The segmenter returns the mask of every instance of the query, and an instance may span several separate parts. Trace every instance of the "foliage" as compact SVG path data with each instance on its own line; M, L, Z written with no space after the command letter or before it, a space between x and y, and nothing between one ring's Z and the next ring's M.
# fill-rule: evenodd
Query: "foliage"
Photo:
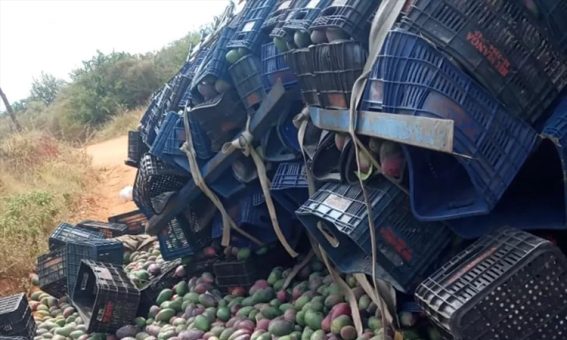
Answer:
M65 84L63 80L55 78L54 76L43 72L41 72L40 78L33 80L31 92L30 99L36 101L40 101L46 105L50 105L55 99L57 95L60 90Z
M138 127L141 116L146 108L141 107L136 109L123 112L118 114L114 116L97 131L95 135L95 141L102 141L121 136L124 136L126 131L134 130Z
M47 249L47 240L56 223L75 208L81 193L88 187L95 174L88 157L82 152L60 142L47 134L35 131L19 134L13 134L0 141L0 279L22 277L34 269L36 257Z

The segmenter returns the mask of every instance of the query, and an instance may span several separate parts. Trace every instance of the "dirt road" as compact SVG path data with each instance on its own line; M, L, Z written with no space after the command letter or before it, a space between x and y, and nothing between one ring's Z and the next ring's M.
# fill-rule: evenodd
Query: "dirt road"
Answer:
M135 209L135 203L126 201L119 196L119 192L126 186L133 185L135 177L136 169L127 166L123 163L127 156L127 136L124 136L86 147L86 153L92 157L92 164L98 171L99 175L94 188L83 198L84 202L73 217L74 220L87 219L94 219L105 221L109 216L129 211Z

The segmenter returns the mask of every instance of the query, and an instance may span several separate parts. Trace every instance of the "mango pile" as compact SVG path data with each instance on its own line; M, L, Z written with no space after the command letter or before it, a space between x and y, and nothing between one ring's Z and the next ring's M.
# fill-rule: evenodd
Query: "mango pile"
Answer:
M365 332L359 337L353 323L351 308L345 299L343 291L332 279L321 262L315 259L310 261L290 282L288 288L283 287L294 268L275 267L265 279L258 280L249 288L233 287L223 291L216 286L214 274L207 272L195 277L185 277L173 286L161 291L146 316L136 318L130 325L125 325L112 334L86 334L82 319L66 298L56 299L40 291L32 293L30 301L38 327L36 339L69 340L97 339L156 340L172 339L177 340L267 340L276 339L289 340L360 339L373 340L384 339L381 317L376 305L351 276L346 275L345 280L356 296ZM145 251L134 252L128 256L126 268L134 282L143 283L144 279L159 275L156 269L165 263L159 254L159 249L156 244ZM404 340L437 340L443 338L421 315L409 312L401 312L399 317L404 328ZM185 273L185 268L181 265L176 272L182 277Z

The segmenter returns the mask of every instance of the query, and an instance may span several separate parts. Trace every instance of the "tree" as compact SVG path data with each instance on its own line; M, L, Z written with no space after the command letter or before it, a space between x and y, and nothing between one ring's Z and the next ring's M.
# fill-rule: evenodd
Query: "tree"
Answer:
M15 114L7 98L7 97L0 87L0 96L5 105L7 111L10 116L13 123L17 131L19 132L23 131L21 126L16 118Z
M50 105L55 99L57 95L60 90L66 83L62 80L56 78L52 75L42 72L39 79L34 78L32 83L31 98L34 100L38 100L42 102L46 105Z

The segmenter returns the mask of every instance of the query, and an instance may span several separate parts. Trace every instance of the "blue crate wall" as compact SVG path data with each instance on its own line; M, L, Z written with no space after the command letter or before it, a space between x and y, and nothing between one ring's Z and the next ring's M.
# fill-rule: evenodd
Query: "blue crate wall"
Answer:
M318 17L311 23L310 30L320 30L339 29L360 43L367 45L370 26L369 20L374 14L378 8L380 1L355 0L348 0L344 1L332 1L320 12Z
M270 91L272 87L279 79L287 90L297 84L297 77L291 70L287 64L284 57L284 53L280 53L273 42L262 44L261 56L264 85L266 92Z
M261 26L277 3L277 0L258 0L245 3L238 26L237 27L234 35L227 45L228 49L239 48L245 48L251 51L254 51L258 48L262 38L261 30Z
M420 281L425 278L432 264L436 262L442 251L449 244L451 233L443 224L418 222L413 216L409 208L409 200L401 190L384 178L377 178L367 189L369 202L375 228L377 255L378 259L377 266L388 276L388 280L400 291L411 292ZM355 259L366 262L371 256L371 241L368 220L368 210L360 187L342 184L326 183L295 212L299 219L313 236L319 241L332 260L348 272L352 271L346 264L361 267ZM348 264L342 263L344 252L339 249L355 254L344 259ZM317 226L321 222L321 229ZM371 263L366 268L371 268Z
M100 240L93 240L82 242L69 242L66 247L65 257L66 261L65 272L67 280L67 288L70 295L73 292L77 278L77 274L82 260L91 260L118 265L122 265L123 259L124 248L121 242L115 240L104 239Z
M459 236L468 239L478 238L495 230L504 225L521 230L563 230L567 228L567 187L566 183L567 163L567 152L564 146L567 141L567 97L563 97L552 110L551 116L545 125L538 144L496 206L489 214L470 218L451 221L450 226Z
M291 37L293 36L293 32L298 31L307 31L315 19L320 15L321 11L331 3L331 0L304 0L300 2L298 1L295 8L288 16L282 28Z
M221 79L227 81L229 80L228 69L229 64L225 57L228 51L227 44L232 37L235 30L229 26L225 26L218 35L212 48L210 48L204 57L199 66L196 70L190 86L191 88L192 95L200 97L197 87L201 82L207 78Z
M491 211L504 193L536 144L536 132L527 123L512 115L492 95L421 37L402 30L393 30L388 35L379 57L372 71L361 106L362 110L371 110L453 120L455 124L454 152L462 156L455 156L409 146L404 148L408 162L412 208L416 217L422 220L443 220L485 214Z
M65 246L68 242L72 241L76 241L97 239L101 239L105 236L100 232L77 228L71 224L67 223L60 223L57 227L51 234L49 238L49 249L53 251L60 247Z

